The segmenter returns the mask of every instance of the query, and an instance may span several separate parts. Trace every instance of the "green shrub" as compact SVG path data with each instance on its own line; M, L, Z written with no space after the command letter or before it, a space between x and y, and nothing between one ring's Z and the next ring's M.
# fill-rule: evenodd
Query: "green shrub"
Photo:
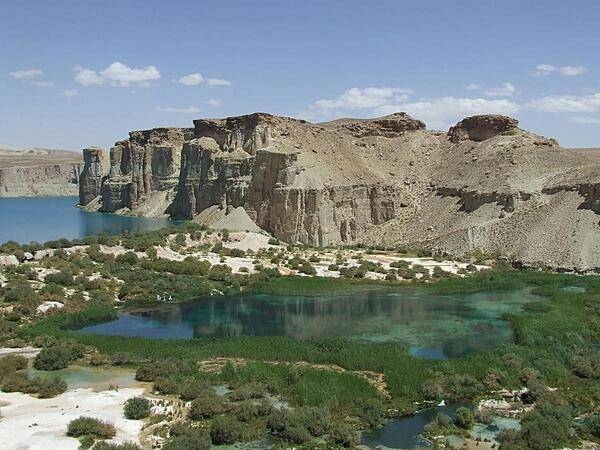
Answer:
M358 405L359 416L364 424L370 428L376 427L384 424L385 420L385 409L382 403L379 399L366 399L361 401Z
M206 394L193 400L190 406L189 417L192 420L198 420L210 417L223 413L226 409L226 402L222 397L213 392L206 391Z
M213 420L210 430L210 435L212 442L216 445L233 444L241 439L243 435L243 425L235 417L227 416L219 416Z
M1 358L0 359L0 378L6 374L14 372L18 370L22 370L27 368L28 364L28 360L24 357L19 355L14 355L10 354Z
M42 349L35 358L33 366L39 370L49 370L49 371L62 369L67 367L73 360L72 352L68 348L61 346L56 346Z
M359 442L359 437L356 431L350 426L346 424L342 423L336 425L332 431L332 436L336 444L346 448L352 448L357 446Z
M160 378L155 381L153 387L155 391L161 394L166 395L172 395L177 393L179 389L179 384L173 379L168 377L166 378Z
M140 446L133 442L126 442L122 444L104 441L98 441L92 448L92 450L142 450Z
M472 426L474 422L474 415L469 409L464 407L461 407L456 410L455 423L458 427L464 429L469 430Z
M186 401L190 401L195 399L204 395L209 395L212 393L214 393L206 383L200 380L188 380L181 385L178 390L180 398Z
M600 439L600 414L594 414L586 419L582 427L583 431L586 435L590 436L596 439Z
M62 393L66 392L67 388L67 384L65 381L58 377L53 378L49 380L37 377L29 382L28 388L29 393L37 394L39 398L51 398Z
M304 407L297 412L301 416L302 424L311 435L317 437L321 436L327 433L331 430L333 423L330 413L325 407Z
M52 283L63 286L69 286L73 285L74 278L72 274L62 271L57 272L49 274L45 277L44 281L47 283Z
M518 435L518 441L527 448L539 450L549 450L557 448L561 448L567 444L569 440L569 432L572 422L572 417L568 407L560 406L547 402L538 405L536 409L526 414L521 421L521 429Z
M229 399L233 401L237 401L253 399L257 399L265 397L267 393L267 389L262 383L251 382L238 387L229 394Z
M69 422L67 429L67 436L76 437L89 436L93 436L100 439L112 439L116 434L115 427L110 423L96 418L84 416L80 416L80 417Z
M209 450L212 445L210 437L206 430L203 429L190 427L182 424L179 424L172 427L170 431L170 437L165 442L161 450Z
M1 387L3 392L25 392L29 384L29 380L26 374L22 373L14 372L8 374L3 377Z
M131 265L135 265L138 261L138 257L136 253L131 251L129 251L119 255L114 259L118 263Z
M149 400L145 398L141 397L134 397L129 399L125 402L124 409L124 416L128 419L136 420L143 419L149 416L151 412L151 404Z

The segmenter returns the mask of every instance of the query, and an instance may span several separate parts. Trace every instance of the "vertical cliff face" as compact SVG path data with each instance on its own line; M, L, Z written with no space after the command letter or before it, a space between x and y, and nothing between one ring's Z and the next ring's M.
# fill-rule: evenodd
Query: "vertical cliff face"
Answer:
M81 201L103 211L219 222L231 211L237 211L229 219L254 224L286 242L325 246L353 242L433 246L456 255L479 249L522 255L523 260L568 260L575 264L600 266L596 242L600 242L599 211L599 165L593 161L561 148L555 141L519 129L515 118L489 115L466 118L445 133L425 130L425 124L402 113L375 119L343 119L321 124L258 113L216 120L194 120L194 128L162 128L131 132L128 140L117 142L110 152L109 163L96 148L84 151L86 164L80 180ZM550 246L546 236L566 245ZM549 223L565 224L553 229Z
M14 150L7 147L0 146L0 197L65 196L78 195L79 174L82 169L82 159L80 154L68 151L43 149L38 148L22 150Z
M96 147L91 147L83 150L84 165L80 175L79 192L79 201L80 205L87 205L100 196L104 179L108 171L108 162L106 156L105 151Z

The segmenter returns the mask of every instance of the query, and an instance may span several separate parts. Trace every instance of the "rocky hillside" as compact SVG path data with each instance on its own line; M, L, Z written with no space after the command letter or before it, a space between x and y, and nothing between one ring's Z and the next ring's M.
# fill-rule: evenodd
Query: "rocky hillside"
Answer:
M0 145L0 197L41 196L67 196L77 195L78 190L79 174L83 167L81 155L75 152L58 150L38 149L14 150Z
M345 119L319 124L260 113L220 120L200 119L191 128L160 128L130 133L129 139L115 143L109 154L98 148L84 149L85 164L80 181L80 204L102 211L218 222L229 216L257 225L285 242L300 242L318 246L358 242L386 245L406 244L432 247L457 255L476 251L497 252L527 262L542 261L552 266L585 270L600 268L600 167L598 160L560 147L557 142L520 129L516 120L505 116L477 116L464 119L446 133L427 131L423 122L401 113L370 120Z

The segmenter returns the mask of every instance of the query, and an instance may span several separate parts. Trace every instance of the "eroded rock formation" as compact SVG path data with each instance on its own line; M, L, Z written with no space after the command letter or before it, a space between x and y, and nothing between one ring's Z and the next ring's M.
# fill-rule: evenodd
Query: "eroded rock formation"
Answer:
M555 141L521 130L514 118L490 115L465 118L446 133L426 130L424 123L403 113L370 120L343 119L321 124L260 113L218 120L194 120L194 128L165 128L132 132L128 140L117 142L110 152L110 163L103 167L94 151L86 151L86 168L81 176L82 202L104 211L200 220L220 219L231 211L245 211L247 218L282 241L324 245L358 242L387 245L425 245L457 255L477 250L498 252L528 261L543 261L551 265L581 268L600 267L599 193L600 175L598 161L559 147Z
M16 150L0 147L0 197L43 196L67 196L78 195L79 174L82 168L82 160L80 154L68 151L40 149Z

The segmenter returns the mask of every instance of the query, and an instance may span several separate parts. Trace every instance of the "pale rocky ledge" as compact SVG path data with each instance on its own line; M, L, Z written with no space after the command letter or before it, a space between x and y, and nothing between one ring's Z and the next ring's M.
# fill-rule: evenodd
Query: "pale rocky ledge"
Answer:
M109 152L96 148L84 149L84 167L79 180L80 205L92 210L146 216L166 216L246 229L259 227L284 242L326 246L361 242L372 245L421 245L459 256L473 251L494 252L528 263L541 261L552 267L585 271L600 268L600 164L598 158L560 147L556 141L519 129L517 119L496 115L466 117L447 132L427 131L424 123L401 112L377 119L343 119L319 124L261 113L237 117L195 120L190 128L160 128L131 132L128 139L116 143Z

